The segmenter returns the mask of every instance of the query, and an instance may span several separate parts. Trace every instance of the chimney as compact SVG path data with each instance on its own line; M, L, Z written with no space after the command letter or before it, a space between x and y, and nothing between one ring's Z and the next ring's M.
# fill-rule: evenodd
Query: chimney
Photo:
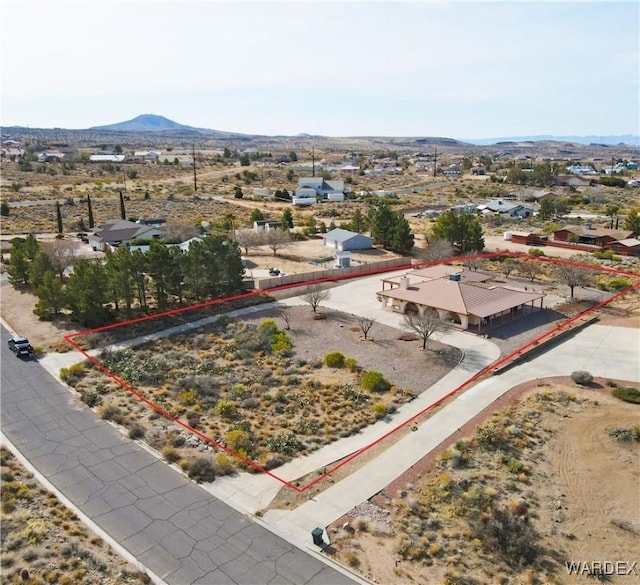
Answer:
M400 277L399 281L400 283L400 288L404 290L408 290L409 286L409 277L405 275L405 276Z

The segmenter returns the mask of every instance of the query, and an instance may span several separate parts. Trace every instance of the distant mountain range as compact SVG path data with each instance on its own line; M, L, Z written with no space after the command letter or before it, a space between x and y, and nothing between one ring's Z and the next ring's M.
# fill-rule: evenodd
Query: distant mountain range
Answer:
M387 136L371 137L342 137L342 139L388 139L391 143L404 145L453 147L476 146L497 146L526 148L529 144L549 142L568 143L579 145L612 146L623 145L634 147L640 147L640 136L636 135L616 135L561 136L553 135L518 136L472 139L455 139L443 137L393 137ZM267 139L276 138L263 135L248 134L195 127L178 123L163 116L152 114L142 114L130 120L108 125L95 126L83 131L79 130L71 132L110 132L137 133L154 132L177 136L187 134L224 139L234 139L244 141L255 139ZM332 139L337 137L315 135L300 133L296 137L302 139ZM4 128L5 133L11 128ZM55 128L59 131L64 129ZM12 127L16 129L23 127Z
M602 136L598 135L582 136L571 135L567 136L546 135L528 136L504 137L480 139L463 139L464 142L476 145L494 145L502 143L511 143L534 142L546 141L567 142L581 144L614 145L623 144L635 146L640 146L640 136L628 134L624 135L610 135Z
M220 131L211 129L199 128L181 124L173 121L163 116L151 114L143 114L129 120L113 124L93 127L88 129L92 131L138 132L165 132L169 131L184 132L193 132L207 134L231 136L242 136L238 133Z

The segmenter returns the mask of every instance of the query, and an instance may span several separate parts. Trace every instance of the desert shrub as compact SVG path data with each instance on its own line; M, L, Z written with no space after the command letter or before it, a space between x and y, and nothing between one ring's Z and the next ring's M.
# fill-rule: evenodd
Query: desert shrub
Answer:
M293 348L293 344L291 340L284 331L278 331L271 336L271 351L274 353L287 353Z
M514 457L503 457L503 463L506 467L509 472L513 474L519 474L525 470L525 466L523 462Z
M188 461L187 473L189 478L199 483L207 482L211 482L215 480L217 473L214 464L208 459L200 457Z
M381 418L385 417L388 413L388 407L385 403L381 402L378 402L372 406L373 411L376 417L377 418Z
M496 555L510 567L520 569L524 566L531 565L536 559L538 555L538 549L537 542L539 537L527 516L519 516L508 509L493 508L490 513L481 514L470 523L473 536L481 541L485 551Z
M387 381L379 371L371 371L364 372L360 381L361 386L366 390L381 393L388 391L392 385Z
M226 443L228 448L232 450L237 452L241 450L248 450L251 445L250 436L246 431L238 429L234 429L226 433L225 438Z
M145 431L144 427L138 424L133 424L130 428L128 434L129 438L133 440L135 440L144 437L145 433Z
M87 393L82 397L85 404L91 408L98 405L103 401L100 395L94 392L89 392L91 393Z
M180 454L175 447L170 445L166 445L161 452L162 455L168 462L173 463L177 462L181 458Z
M350 567L357 567L360 565L360 561L357 555L354 551L348 551L345 556L345 559L347 563Z
M626 402L637 404L640 404L640 390L630 387L617 387L612 392L615 397Z
M574 371L571 375L572 380L577 384L583 386L587 386L593 382L593 375L586 371Z
M263 467L267 470L271 470L276 468L284 464L284 458L277 456L272 456L268 458L265 462Z
M272 437L267 440L267 445L270 450L274 452L290 455L301 449L302 445L294 433L288 432L284 432Z
M68 367L64 367L60 369L60 377L63 381L72 386L78 382L86 373L85 369L83 364L74 364Z
M488 423L477 428L475 434L475 439L479 447L486 449L495 449L500 448L503 444L504 439L500 427L493 423Z
M341 352L336 351L326 354L323 361L326 366L334 368L343 368L345 363L345 356Z
M541 256L545 256L545 255L544 251L538 248L531 248L527 251L529 255L538 257Z
M350 371L351 372L356 372L358 368L357 361L355 358L345 358L344 363L344 368Z
M237 409L236 405L233 401L224 399L220 399L216 404L214 409L215 413L224 418L231 419L235 418L237 414Z
M177 398L179 403L184 406L193 406L199 403L198 397L195 391L191 390L183 390L178 394Z
M619 441L624 442L640 441L640 424L637 424L630 427L616 427L608 429L608 434L613 438Z
M107 420L111 420L116 423L120 424L124 421L124 416L121 409L117 406L112 404L106 404L101 407L99 411L99 415L102 419Z
M224 453L221 453L216 456L216 462L220 475L229 475L233 473L235 468L234 469L233 459Z

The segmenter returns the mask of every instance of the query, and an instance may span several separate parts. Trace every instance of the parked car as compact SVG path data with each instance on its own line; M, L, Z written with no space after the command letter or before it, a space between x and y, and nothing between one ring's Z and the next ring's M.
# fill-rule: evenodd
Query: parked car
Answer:
M8 340L8 345L9 349L15 353L16 357L24 356L28 358L34 357L34 351L32 346L27 338L23 337L13 337Z

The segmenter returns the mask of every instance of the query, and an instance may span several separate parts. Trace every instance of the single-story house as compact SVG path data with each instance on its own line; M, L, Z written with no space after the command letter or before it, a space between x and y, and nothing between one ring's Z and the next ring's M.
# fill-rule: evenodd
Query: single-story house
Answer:
M373 249L373 238L340 228L336 228L325 234L323 238L325 246L330 247L341 252L346 251Z
M39 154L37 158L38 162L49 162L61 160L66 155L58 150L48 150Z
M534 245L546 243L547 239L547 236L542 235L531 232L526 232L510 231L504 233L504 239L516 244L529 245L529 246Z
M525 291L492 284L493 275L479 271L468 271L459 266L443 265L436 265L412 271L402 276L382 279L382 290L377 293L378 300L382 302L384 308L406 314L424 314L428 308L435 309L441 319L452 323L462 329L479 332L488 327L501 324L506 320L511 320L534 310L534 303L539 301L541 309L544 293Z
M610 243L605 247L617 253L622 255L633 256L640 256L640 240L636 238L628 238L626 239L620 240Z
M583 225L567 226L553 233L553 240L564 242L569 242L597 246L602 248L606 247L615 242L631 238L635 235L633 231L610 229L611 228L594 227L589 222Z
M331 201L344 201L344 181L340 180L326 180L321 177L307 177L298 179L298 186L295 192L295 198L305 195L309 195L312 189L314 194L323 199Z
M135 151L133 155L134 159L138 161L149 162L155 162L158 160L162 153L161 151Z
M492 213L514 218L519 217L524 218L533 216L533 208L525 205L511 203L507 203L502 200L494 200L477 206L477 208L482 214L486 215Z
M94 230L94 233L89 235L89 242L94 250L104 251L108 248L115 248L123 246L129 246L131 241L137 239L143 239L148 240L161 238L164 234L164 230L156 226L149 226L125 220L115 219L106 222Z
M126 159L126 154L94 154L89 157L90 162L107 163L123 163Z
M277 230L282 228L282 223L278 220L254 220L253 228L255 232L260 232L264 231Z

